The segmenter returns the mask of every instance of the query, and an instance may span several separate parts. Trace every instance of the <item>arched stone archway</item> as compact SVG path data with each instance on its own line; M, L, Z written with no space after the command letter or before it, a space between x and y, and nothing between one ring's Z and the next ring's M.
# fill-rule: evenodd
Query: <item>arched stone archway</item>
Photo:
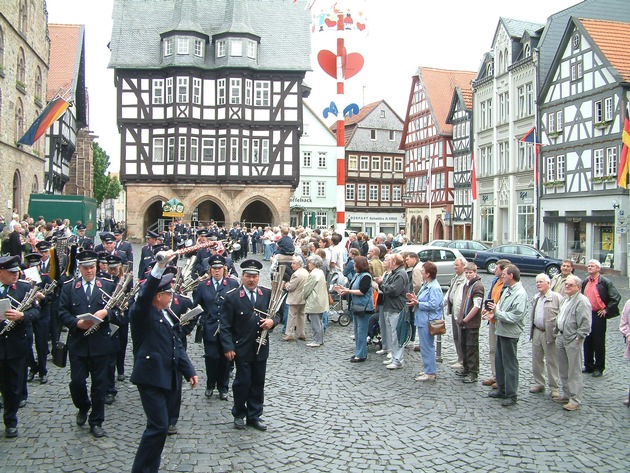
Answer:
M155 201L148 206L144 213L143 220L143 237L146 233L147 229L162 217L162 201L157 200L159 201Z
M21 194L22 196L21 189L22 185L21 184L21 178L20 174L17 169L14 174L13 183L13 207L18 215L22 216L21 199Z
M208 199L198 203L196 207L196 213L194 208L192 214L198 222L206 224L213 219L218 226L224 225L228 226L230 222L226 222L226 216L221 206L212 200ZM193 217L191 220L195 220Z
M247 205L240 216L240 222L246 222L247 226L257 225L258 226L273 225L277 224L274 220L273 210L265 203L259 200L254 200Z
M422 243L427 243L429 240L429 221L428 217L425 217L422 227Z
M418 242L421 240L422 232L422 219L419 217L416 222L416 226L415 231L416 239L412 241L417 242Z
M433 238L434 239L444 239L444 225L442 220L441 219L437 219L434 225Z
M409 235L411 243L416 241L417 232L416 234L416 217L412 216L410 224Z

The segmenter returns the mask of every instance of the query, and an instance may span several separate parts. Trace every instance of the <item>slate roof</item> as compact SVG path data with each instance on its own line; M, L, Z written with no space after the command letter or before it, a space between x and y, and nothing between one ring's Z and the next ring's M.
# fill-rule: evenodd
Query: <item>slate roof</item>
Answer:
M447 135L452 134L452 125L447 123L447 120L455 88L459 86L463 90L471 88L471 81L475 79L476 73L471 71L463 71L439 69L424 67L420 67L417 74L422 82L427 92L429 103L437 122L437 126L440 134Z
M203 33L209 36L211 42L213 36L228 31L232 33L253 34L261 38L257 61L245 57L231 58L228 67L249 67L257 70L280 71L311 71L310 54L310 13L304 8L305 0L299 0L295 3L284 0L114 0L112 37L110 44L111 56L109 68L156 69L167 66L162 61L161 33L172 31L174 26L179 24L182 8L195 8L198 13L196 22ZM210 42L207 47L204 61L194 62L194 66L209 69L225 67L227 63L215 64L214 43ZM233 18L226 18L226 12L234 12ZM179 65L191 65L188 61ZM189 27L187 19L183 26ZM251 31L244 30L251 26Z
M50 39L50 57L47 84L46 101L52 100L57 93L64 94L70 90L69 100L74 100L77 89L77 82L79 74L84 37L84 25L60 24L48 24L49 35ZM65 98L69 98L66 94Z
M546 26L539 43L539 65L540 83L543 84L546 82L552 63L560 45L567 26L572 16L583 18L587 18L618 21L623 22L630 22L630 9L628 6L628 0L585 0L585 1L554 14L548 18Z
M545 25L544 24L536 23L514 19L501 17L500 21L505 27L509 35L513 39L521 39L525 32L529 33L530 37L535 37L539 36L537 32L542 29Z
M579 19L585 29L608 60L626 82L630 82L630 49L628 49L628 44L630 28L630 23L618 22L602 20L586 19Z

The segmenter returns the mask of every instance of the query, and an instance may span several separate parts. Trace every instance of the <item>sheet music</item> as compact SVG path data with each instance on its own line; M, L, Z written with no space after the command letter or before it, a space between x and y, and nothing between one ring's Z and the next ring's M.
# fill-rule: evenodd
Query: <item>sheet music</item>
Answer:
M37 267L30 267L23 270L23 271L25 278L29 279L33 281L38 284L42 282L42 280L39 271Z
M9 299L0 299L0 321L5 321L6 319L5 315L4 315L6 311L12 308L11 304Z

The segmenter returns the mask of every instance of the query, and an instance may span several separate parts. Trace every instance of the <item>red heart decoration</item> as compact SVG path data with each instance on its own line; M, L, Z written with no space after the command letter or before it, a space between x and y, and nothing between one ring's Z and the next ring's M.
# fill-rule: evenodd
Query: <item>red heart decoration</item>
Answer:
M342 61L343 79L349 79L361 71L364 64L364 57L359 53L351 53L349 54L345 54L345 61ZM337 57L336 54L328 50L321 50L318 54L318 62L323 71L335 79L337 79L336 68L336 61Z
M329 27L331 28L337 25L337 21L333 20L329 18L326 18L325 20L325 24Z
M357 22L356 26L359 31L363 31L365 29L366 25L362 23Z

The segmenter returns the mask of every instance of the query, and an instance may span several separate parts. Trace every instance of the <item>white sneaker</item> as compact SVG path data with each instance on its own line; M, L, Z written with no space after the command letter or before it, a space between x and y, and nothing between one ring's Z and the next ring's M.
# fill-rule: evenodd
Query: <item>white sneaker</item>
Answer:
M455 369L459 369L463 368L463 365L461 363L457 362L451 365L451 368Z
M388 351L383 349L381 349L377 351L374 353L381 355L388 353Z
M389 352L386 357L391 360L393 355L391 354L393 353Z
M390 370L399 369L403 368L403 363L398 363L392 362L392 363L387 365L386 368Z
M423 382L430 381L435 381L436 379L436 375L426 374L425 374L414 379L417 381L421 381Z

